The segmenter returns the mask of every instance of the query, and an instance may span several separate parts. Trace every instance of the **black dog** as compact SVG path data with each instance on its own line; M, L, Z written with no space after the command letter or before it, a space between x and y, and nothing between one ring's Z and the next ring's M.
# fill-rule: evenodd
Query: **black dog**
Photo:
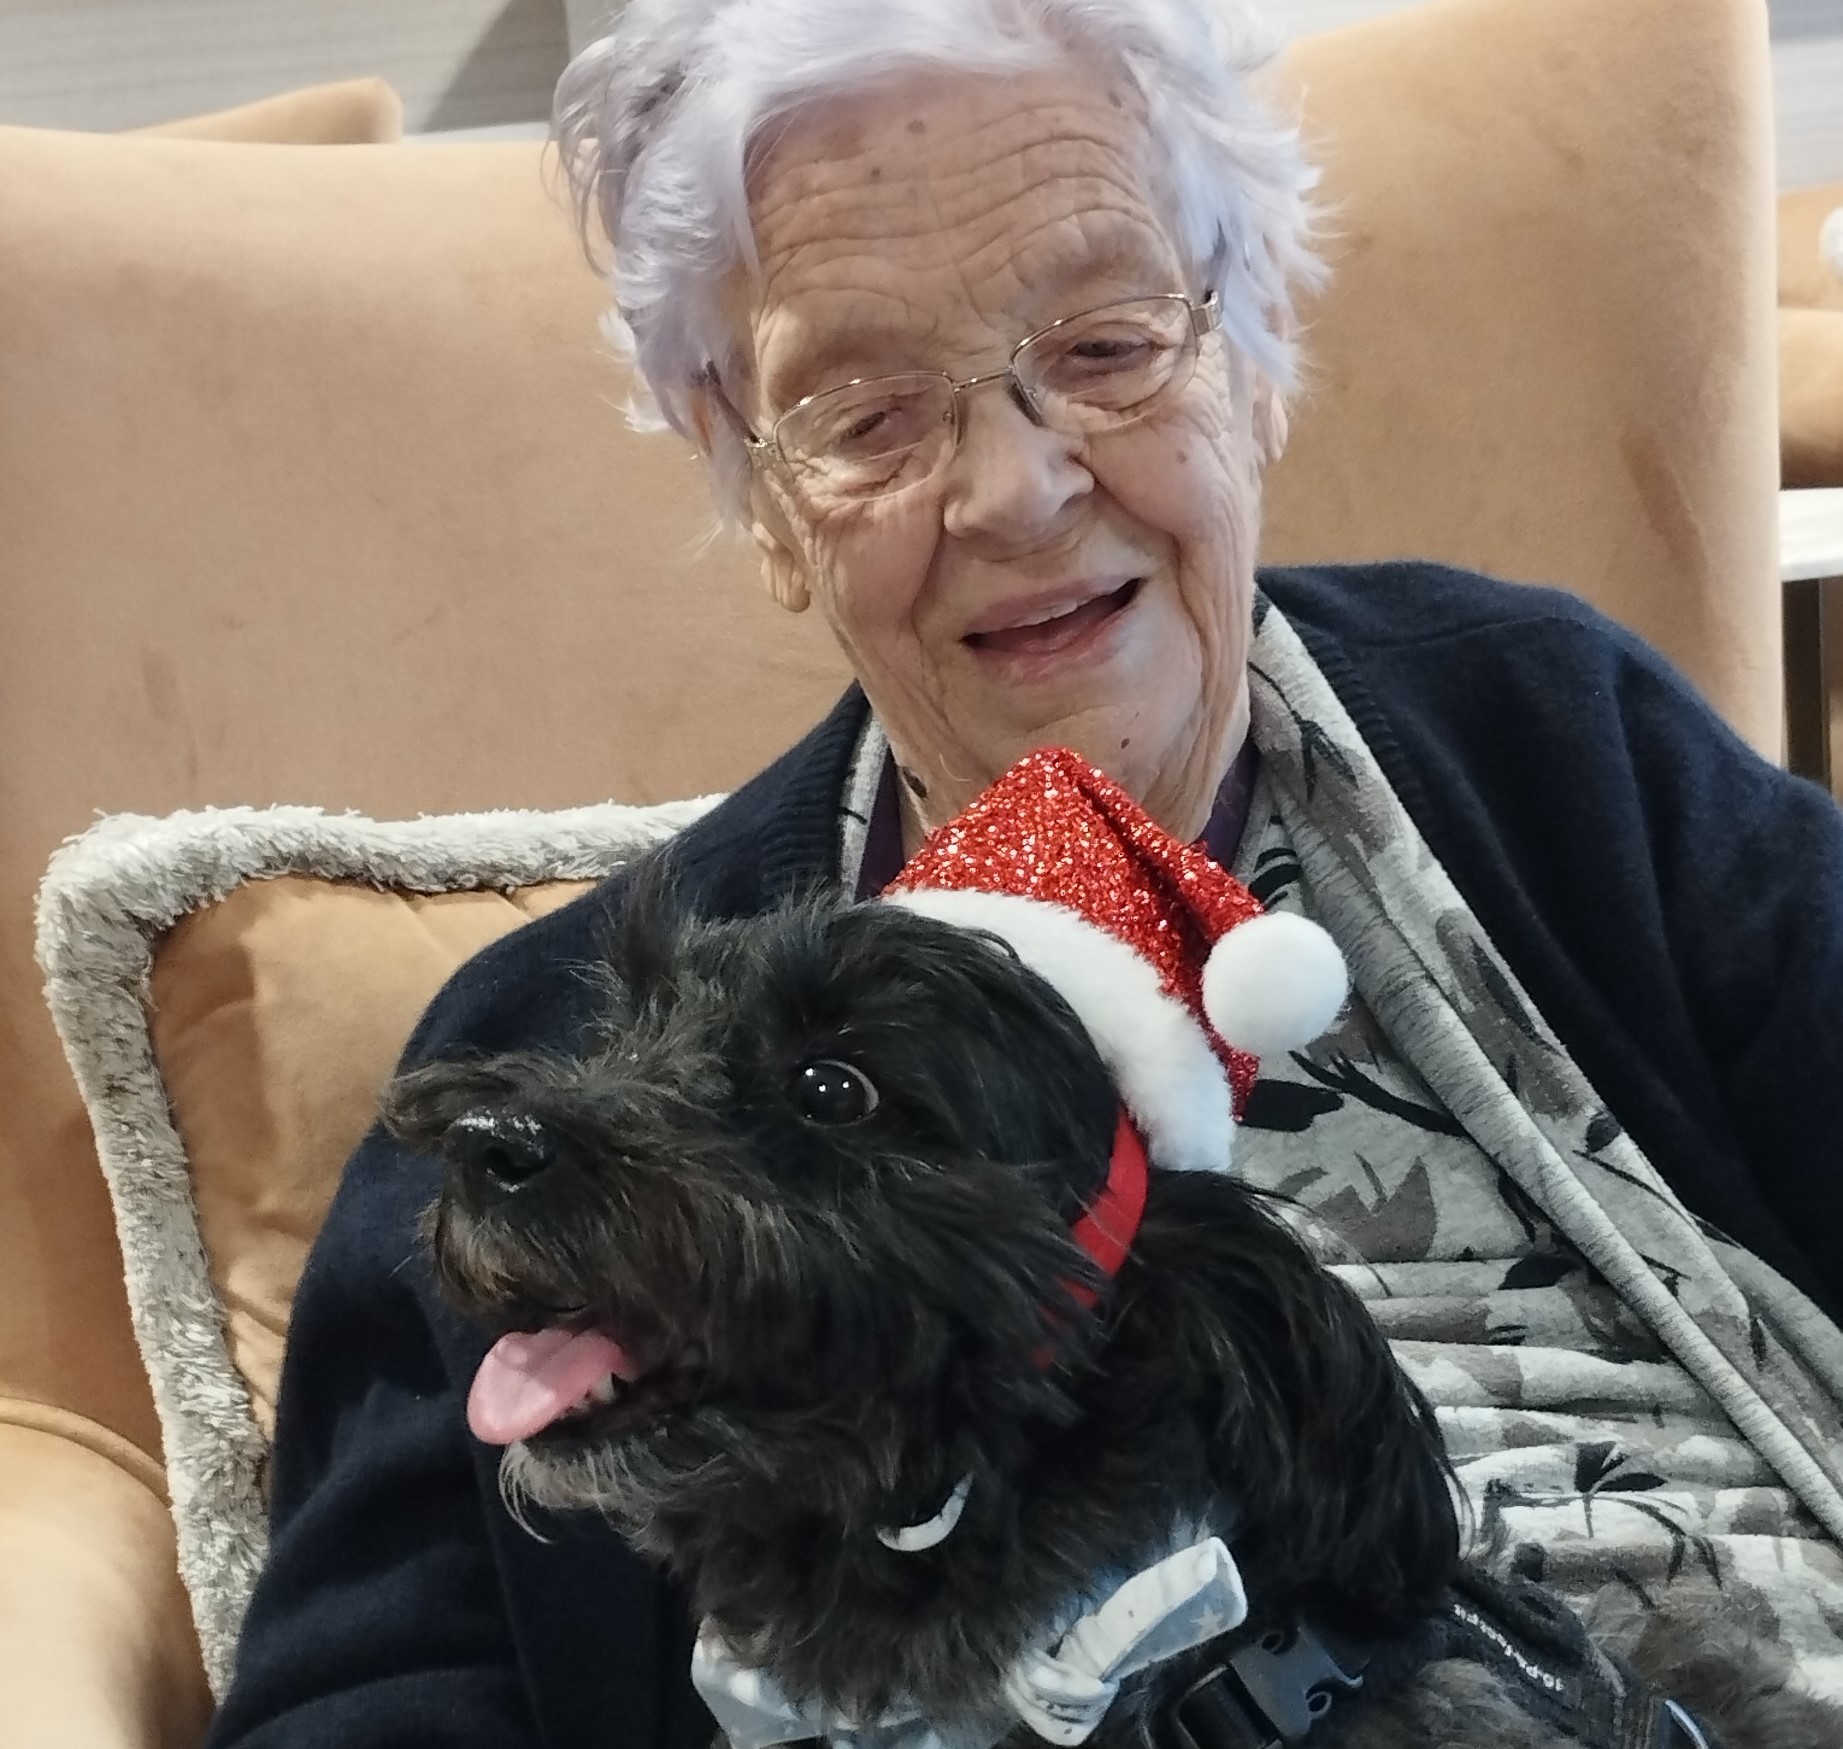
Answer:
M1231 1547L1249 1608L1234 1630L1127 1678L1091 1742L1215 1749L1296 1742L1381 1748L1819 1749L1843 1743L1843 1719L1745 1650L1714 1648L1652 1621L1626 1663L1595 1648L1571 1613L1535 1588L1495 1582L1464 1564L1450 1476L1433 1417L1355 1296L1323 1270L1266 1199L1226 1174L1150 1170L1138 1232L1111 1282L1071 1232L1115 1165L1120 1116L1104 1067L1077 1018L1003 943L885 906L805 902L752 922L706 922L681 913L664 875L640 879L608 955L601 1029L577 1058L512 1056L423 1067L398 1079L384 1105L393 1132L450 1167L426 1232L443 1292L471 1318L592 1359L592 1376L499 1431L509 1501L603 1512L685 1584L711 1635L795 1700L848 1723L918 1714L949 1743L1030 1742L1003 1697L1013 1668L1070 1620L1071 1602L1210 1533Z

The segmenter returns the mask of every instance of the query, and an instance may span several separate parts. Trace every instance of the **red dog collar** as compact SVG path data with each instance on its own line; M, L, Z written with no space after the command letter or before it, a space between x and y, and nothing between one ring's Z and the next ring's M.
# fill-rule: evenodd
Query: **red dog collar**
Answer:
M1143 1140L1123 1108L1117 1123L1108 1176L1093 1204L1071 1229L1071 1235L1109 1280L1116 1276L1128 1254L1140 1224L1147 1196L1148 1164ZM1070 1283L1070 1297L1090 1309L1100 1297L1097 1289Z

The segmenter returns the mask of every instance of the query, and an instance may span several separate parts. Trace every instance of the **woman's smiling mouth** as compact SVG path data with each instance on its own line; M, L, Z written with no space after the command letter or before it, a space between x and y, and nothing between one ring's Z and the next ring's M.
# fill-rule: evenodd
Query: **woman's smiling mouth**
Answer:
M1064 656L1081 650L1135 600L1143 580L1135 577L1106 593L1081 599L1068 606L1056 601L1022 609L1012 622L966 633L962 642L976 654L1006 662Z

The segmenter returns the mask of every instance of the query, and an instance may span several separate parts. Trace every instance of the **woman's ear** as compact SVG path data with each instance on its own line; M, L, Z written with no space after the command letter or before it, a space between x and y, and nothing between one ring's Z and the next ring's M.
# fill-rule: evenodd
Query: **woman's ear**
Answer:
M784 545L764 537L766 531L756 522L751 529L761 551L763 580L770 594L777 603L791 613L805 612L811 601L810 589L798 560Z
M1257 389L1253 406L1253 433L1264 467L1275 464L1284 452L1289 432L1288 415L1284 398L1280 390L1263 379Z
M805 560L778 482L766 480L758 472L751 480L748 509L750 534L757 548L764 582L772 598L783 608L794 613L804 612L810 606L811 596Z

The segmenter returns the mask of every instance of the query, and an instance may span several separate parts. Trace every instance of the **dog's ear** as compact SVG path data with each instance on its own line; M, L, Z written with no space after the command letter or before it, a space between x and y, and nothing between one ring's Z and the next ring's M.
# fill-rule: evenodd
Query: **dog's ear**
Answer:
M682 891L673 846L668 843L643 855L621 869L616 890L620 909L599 931L592 973L606 998L603 1019L637 1014L670 988L683 940L695 917Z
M1286 1615L1328 1597L1343 1614L1329 1625L1367 1632L1426 1612L1459 1563L1459 1530L1451 1472L1432 1410L1395 1361L1386 1341L1356 1295L1321 1266L1259 1194L1221 1174L1155 1172L1131 1267L1131 1299L1110 1348L1129 1338L1153 1367L1161 1347L1177 1373L1169 1388L1194 1403L1205 1420L1214 1488L1236 1514L1235 1549L1256 1607Z

